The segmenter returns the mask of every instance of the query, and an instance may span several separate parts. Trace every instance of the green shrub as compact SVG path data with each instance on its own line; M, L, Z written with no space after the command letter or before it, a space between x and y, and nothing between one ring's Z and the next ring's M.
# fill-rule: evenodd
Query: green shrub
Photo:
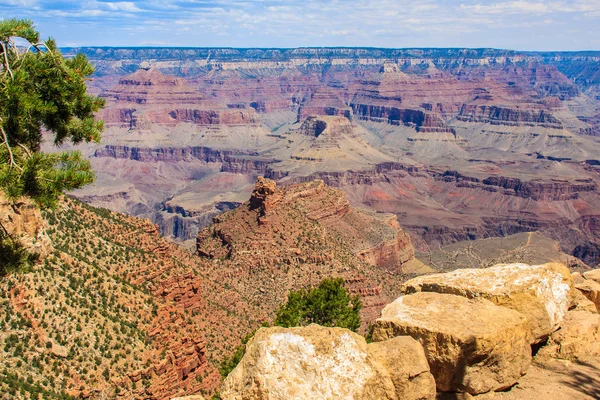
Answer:
M343 285L344 281L340 278L329 278L323 280L316 288L304 289L297 291L291 291L288 296L288 301L278 309L274 325L285 327L303 326L313 323L328 327L342 327L356 332L360 326L360 317L359 313L362 308L362 304L358 296L349 296Z

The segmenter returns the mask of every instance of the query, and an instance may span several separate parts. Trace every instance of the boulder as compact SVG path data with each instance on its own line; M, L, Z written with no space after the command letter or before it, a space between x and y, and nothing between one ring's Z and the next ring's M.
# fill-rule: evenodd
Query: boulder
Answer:
M372 343L367 345L367 350L370 355L378 365L377 367L387 379L389 379L393 385L396 397L390 396L391 398L404 399L429 399L435 397L436 387L435 382L430 370L422 345L414 339L407 336L395 337L385 341Z
M600 269L593 269L595 270L588 271L583 273L584 278L588 280L592 280L598 283L600 283Z
M474 395L507 388L515 384L526 371L531 362L530 333L527 318L518 312L504 307L498 306L485 299L471 299L455 295L423 292L410 295L402 296L384 308L381 318L374 324L373 341L382 341L398 336L411 336L422 344L438 389L444 392L467 392Z
M571 310L581 311L585 311L594 313L598 313L595 303L590 300L579 290L574 290L574 299L573 304Z
M544 341L553 331L557 329L564 316L572 304L574 296L573 285L573 279L567 267L559 263L549 263L543 265L511 264L505 264L483 269L460 269L449 273L426 275L405 282L402 287L403 293L407 294L419 292L433 292L460 295L469 298L476 298L481 297L489 300L498 305L510 308L520 312L528 318L532 332L532 343Z
M220 394L223 400L264 399L410 399L435 399L435 385L422 346L410 337L367 346L363 337L345 329L322 327L314 324L307 327L291 328L260 328L246 346L246 353L238 365L225 380Z
M536 359L540 358L542 359L546 356L571 359L584 359L590 356L596 356L600 355L600 314L576 310L567 312L560 329L552 333L546 346L541 349Z
M51 353L55 356L62 358L66 358L68 355L68 351L66 347L53 343L51 349Z
M589 300L595 305L597 312L600 312L600 283L590 279L588 279L581 283L576 284L575 288L580 292Z

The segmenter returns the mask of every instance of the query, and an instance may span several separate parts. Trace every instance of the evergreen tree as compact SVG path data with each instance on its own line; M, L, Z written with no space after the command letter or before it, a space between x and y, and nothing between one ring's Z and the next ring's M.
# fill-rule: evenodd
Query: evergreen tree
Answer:
M343 286L344 282L341 278L325 279L315 288L289 292L287 303L278 309L274 325L285 327L303 326L313 323L329 327L340 327L349 329L353 331L358 331L360 324L360 312L362 304L358 296L349 296Z
M94 115L104 104L102 99L86 93L86 80L94 69L84 55L78 55L71 59L64 59L52 38L42 43L32 21L26 20L9 19L0 21L0 188L10 200L14 201L23 196L31 198L41 205L53 206L62 191L78 188L93 181L94 176L89 161L84 159L79 152L74 151L50 153L40 153L43 131L53 134L54 144L58 146L69 140L73 143L99 141L104 122L95 120Z
M14 203L25 197L31 198L40 206L54 206L62 191L78 188L93 181L94 177L89 161L85 159L76 151L41 153L42 135L44 131L53 136L53 142L57 147L68 141L75 144L83 142L99 142L104 122L94 119L94 113L100 110L104 103L102 99L87 94L86 79L93 73L93 68L84 55L78 55L71 59L64 59L52 38L42 43L31 20L8 19L0 21L0 193ZM36 258L23 249L18 239L12 237L5 227L0 224L0 276L30 263Z

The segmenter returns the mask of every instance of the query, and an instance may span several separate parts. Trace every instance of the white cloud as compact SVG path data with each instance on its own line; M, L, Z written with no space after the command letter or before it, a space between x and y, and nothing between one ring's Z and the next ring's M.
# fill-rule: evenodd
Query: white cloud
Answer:
M496 14L519 13L531 13L538 14L551 12L552 8L548 4L540 2L514 1L506 2L483 5L482 4L468 5L461 4L460 9L483 14Z

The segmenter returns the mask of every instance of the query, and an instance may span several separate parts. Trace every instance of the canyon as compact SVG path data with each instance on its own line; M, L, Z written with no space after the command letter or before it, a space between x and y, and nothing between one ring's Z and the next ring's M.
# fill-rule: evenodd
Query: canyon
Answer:
M486 49L371 49L347 48L253 49L154 48L65 48L66 56L83 51L97 68L89 90L107 99L107 106L100 116L107 122L102 144L83 148L98 175L97 183L72 194L90 204L148 218L159 225L161 233L193 249L195 236L219 214L243 204L258 175L276 181L281 187L317 179L344 192L352 205L371 211L394 214L419 252L426 253L457 242L537 231L559 243L561 251L596 266L600 247L599 215L600 115L600 52L522 52Z
M382 307L400 294L401 283L410 277L432 270L417 260L409 235L399 226L395 215L353 208L342 190L327 186L322 180L277 187L276 182L260 177L242 205L215 217L213 223L199 233L194 253L160 236L157 226L148 220L93 207L69 197L62 198L56 209L40 210L25 202L13 208L2 198L3 223L24 245L40 254L38 262L21 272L4 276L0 294L1 339L4 355L0 361L0 380L0 391L14 398L27 398L34 393L63 398L124 398L165 399L197 393L212 394L221 382L220 363L232 354L242 338L265 323L271 323L278 307L285 302L289 291L318 285L324 277L340 277L351 295L359 295L363 306L361 313L361 333L377 318Z

